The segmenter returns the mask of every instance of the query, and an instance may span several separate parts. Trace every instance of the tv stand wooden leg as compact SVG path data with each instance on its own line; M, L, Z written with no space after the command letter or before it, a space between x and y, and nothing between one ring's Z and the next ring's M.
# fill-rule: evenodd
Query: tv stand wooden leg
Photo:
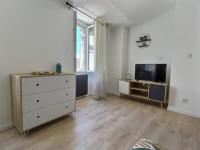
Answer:
M161 108L163 108L163 103L159 104L161 105Z

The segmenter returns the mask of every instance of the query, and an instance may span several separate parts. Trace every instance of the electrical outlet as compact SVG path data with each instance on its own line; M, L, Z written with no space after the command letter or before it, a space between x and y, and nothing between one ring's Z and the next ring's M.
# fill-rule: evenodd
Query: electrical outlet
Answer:
M189 99L187 98L183 98L182 101L183 103L188 104L189 103Z

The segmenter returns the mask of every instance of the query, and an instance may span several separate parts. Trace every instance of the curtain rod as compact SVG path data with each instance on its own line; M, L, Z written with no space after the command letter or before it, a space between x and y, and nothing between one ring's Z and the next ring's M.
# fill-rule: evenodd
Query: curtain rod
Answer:
M66 2L66 5L69 6L69 10L71 7L80 12L87 16L95 21L96 19L84 12L74 6L68 2Z

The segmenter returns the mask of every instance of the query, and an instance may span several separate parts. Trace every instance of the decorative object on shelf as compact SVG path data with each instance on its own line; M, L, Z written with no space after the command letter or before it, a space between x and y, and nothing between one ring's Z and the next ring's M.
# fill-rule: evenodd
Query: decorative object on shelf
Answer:
M56 73L61 73L62 71L62 65L59 63L57 63L56 68Z
M47 71L43 72L33 72L30 74L35 75L56 75L58 73L54 72L50 72Z
M151 45L151 36L148 34L144 34L140 36L136 42L138 47L142 48L143 47L147 47Z

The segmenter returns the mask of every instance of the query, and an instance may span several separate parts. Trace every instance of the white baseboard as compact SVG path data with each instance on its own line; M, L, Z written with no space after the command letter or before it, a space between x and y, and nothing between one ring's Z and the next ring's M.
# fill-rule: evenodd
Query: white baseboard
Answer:
M193 117L198 118L200 119L200 114L197 114L187 111L184 110L176 107L170 106L168 106L167 110L179 113L189 116Z
M0 131L1 131L14 127L13 123L11 122L6 124L0 125Z

